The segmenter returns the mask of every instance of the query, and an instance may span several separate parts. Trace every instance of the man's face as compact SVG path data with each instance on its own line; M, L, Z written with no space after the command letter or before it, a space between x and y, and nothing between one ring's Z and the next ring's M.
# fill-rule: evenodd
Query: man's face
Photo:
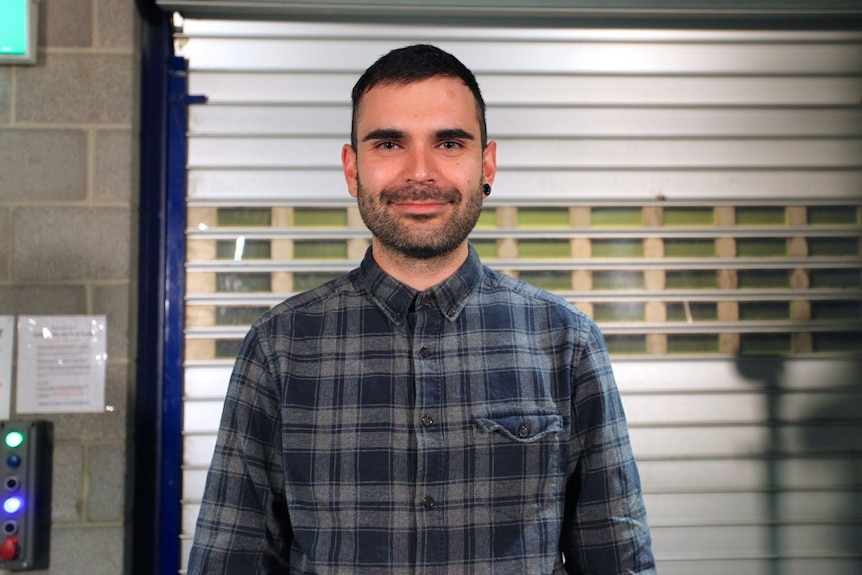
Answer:
M346 144L341 155L350 194L357 197L361 217L382 247L412 258L425 259L448 254L465 244L466 239L478 219L483 200L482 183L493 183L496 168L495 145L493 141L482 151L476 105L472 93L458 78L439 77L408 84L390 84L373 87L362 99L356 123L357 149Z

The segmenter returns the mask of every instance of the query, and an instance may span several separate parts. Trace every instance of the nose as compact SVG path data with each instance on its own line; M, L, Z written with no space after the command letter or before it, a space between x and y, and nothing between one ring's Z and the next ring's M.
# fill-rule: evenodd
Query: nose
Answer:
M408 182L423 184L431 183L436 180L436 166L432 151L422 147L413 147L407 156L407 164L405 167L405 177Z

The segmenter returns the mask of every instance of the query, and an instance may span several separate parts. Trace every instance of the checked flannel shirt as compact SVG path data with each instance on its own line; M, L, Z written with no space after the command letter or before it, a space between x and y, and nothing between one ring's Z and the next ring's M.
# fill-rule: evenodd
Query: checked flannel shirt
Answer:
M483 266L471 245L469 258L450 279L419 293L383 273L369 252L359 268L314 290L286 300L256 321L245 339L233 370L190 558L189 575L301 574L376 575L500 574L543 575L574 573L595 575L655 573L638 473L630 448L627 426L603 340L593 321L561 299Z

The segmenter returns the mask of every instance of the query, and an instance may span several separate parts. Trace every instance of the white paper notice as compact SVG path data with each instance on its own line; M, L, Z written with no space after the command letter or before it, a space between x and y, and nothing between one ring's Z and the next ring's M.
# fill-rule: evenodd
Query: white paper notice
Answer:
M14 316L0 316L0 420L7 420L10 418L11 406L11 396L13 365L13 353L15 330Z
M16 413L46 413L101 412L105 409L106 322L105 316L18 316L18 364L16 388Z

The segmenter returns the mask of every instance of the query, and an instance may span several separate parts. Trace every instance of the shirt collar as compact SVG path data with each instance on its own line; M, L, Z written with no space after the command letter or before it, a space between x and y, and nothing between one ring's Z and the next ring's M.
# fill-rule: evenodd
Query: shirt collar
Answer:
M394 279L381 269L374 259L372 253L372 248L369 247L360 266L358 280L359 284L394 323L399 324L405 322L411 306L418 296L430 295L430 302L451 321L455 320L464 307L467 298L477 286L481 278L483 267L478 255L473 246L469 244L469 254L462 266L451 276L439 284L420 292Z

